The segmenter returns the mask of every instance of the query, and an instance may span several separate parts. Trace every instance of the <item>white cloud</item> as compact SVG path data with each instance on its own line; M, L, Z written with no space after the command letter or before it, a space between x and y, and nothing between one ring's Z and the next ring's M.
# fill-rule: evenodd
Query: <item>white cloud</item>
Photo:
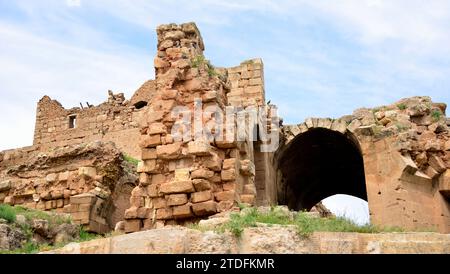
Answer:
M66 2L67 6L72 7L80 7L81 5L81 0L66 0Z
M98 104L106 100L108 89L124 92L129 98L138 87L146 80L153 78L151 56L146 60L142 56L127 52L117 55L80 48L72 45L57 41L52 41L35 35L16 27L0 23L0 64L7 69L3 70L0 74L0 93L2 97L0 105L0 132L2 132L0 150L31 145L32 141L36 103L42 96L47 95L60 101L67 108L78 106L79 102L88 101L92 104Z

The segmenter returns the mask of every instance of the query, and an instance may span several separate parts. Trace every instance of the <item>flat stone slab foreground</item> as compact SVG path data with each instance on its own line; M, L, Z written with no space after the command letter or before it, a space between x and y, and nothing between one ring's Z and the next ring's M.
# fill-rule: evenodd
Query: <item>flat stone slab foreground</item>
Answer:
M272 227L246 228L239 239L230 233L221 234L211 231L205 232L179 227L172 227L152 230L117 236L80 243L71 243L63 248L41 254L417 254L450 254L450 234L426 233L391 233L369 234L350 233L316 232L306 238L299 236L293 227Z

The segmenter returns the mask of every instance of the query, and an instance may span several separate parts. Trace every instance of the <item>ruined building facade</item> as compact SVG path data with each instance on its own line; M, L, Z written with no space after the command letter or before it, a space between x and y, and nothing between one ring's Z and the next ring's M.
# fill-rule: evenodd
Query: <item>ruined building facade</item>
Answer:
M372 223L385 226L399 226L408 229L433 229L445 233L450 233L450 141L445 104L433 103L429 97L408 98L391 105L373 109L358 109L353 114L336 119L312 117L297 125L283 125L276 116L276 106L266 104L263 62L259 59L250 60L231 68L215 68L203 57L204 43L195 23L179 25L171 24L158 27L158 51L154 61L155 79L147 82L127 101L122 94L109 93L108 101L98 106L65 109L56 101L46 96L38 102L34 146L0 152L0 202L47 210L70 213L76 221L97 232L105 232L116 227L131 232L170 225L183 225L224 212L238 210L238 204L262 205L283 204L294 210L309 210L323 199L336 194L349 194L368 201ZM237 137L232 140L212 138L202 135L206 127ZM225 119L215 116L210 109L238 109L236 113ZM136 175L124 161L124 155L139 159ZM239 116L239 109L259 109L259 115ZM199 112L201 116L188 116L191 125L180 124L183 114ZM243 124L250 125L241 132L234 130ZM190 137L201 136L201 138L178 138L187 132ZM260 138L265 134L273 138ZM276 143L276 149L268 149Z

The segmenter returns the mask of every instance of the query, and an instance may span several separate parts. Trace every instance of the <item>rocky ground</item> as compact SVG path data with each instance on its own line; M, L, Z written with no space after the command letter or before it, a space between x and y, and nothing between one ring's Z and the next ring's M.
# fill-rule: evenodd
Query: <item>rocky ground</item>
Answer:
M66 215L27 209L22 207L12 207L8 205L0 205L0 253L33 253L54 248L63 246L68 243L81 240L92 239L93 236L83 231L79 225L73 224L70 216Z
M302 213L292 212L284 207L262 207L260 208L246 208L238 212L203 220L197 225L188 228L180 226L169 226L162 228L105 238L82 243L72 243L60 249L43 253L50 254L391 254L438 253L450 254L450 235L446 235L429 232L412 233L398 232L386 232L370 225L358 226L346 220L334 217L320 218L317 213Z

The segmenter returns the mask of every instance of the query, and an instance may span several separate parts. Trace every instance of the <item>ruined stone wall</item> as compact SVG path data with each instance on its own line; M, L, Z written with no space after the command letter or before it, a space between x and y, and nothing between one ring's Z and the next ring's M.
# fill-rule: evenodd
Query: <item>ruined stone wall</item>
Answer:
M228 104L232 106L242 107L255 106L261 106L265 105L264 69L263 63L261 59L252 59L254 60L249 60L242 63L238 66L226 69L228 73L228 77L230 88L230 92L227 93Z
M19 205L29 208L47 211L51 210L61 213L67 213L71 215L75 223L84 225L87 230L100 233L111 231L117 222L122 221L125 209L129 207L129 198L132 190L127 190L127 185L135 185L137 178L131 170L125 171L120 151L111 143L94 142L80 145L75 145L56 149L49 153L39 152L15 165L0 166L0 204Z
M253 143L248 141L241 142L231 141L231 142L209 139L203 135L203 127L194 126L199 122L211 126L236 127L235 120L219 123L216 117L207 112L207 108L214 107L224 111L228 103L229 88L227 82L226 70L214 68L203 56L204 45L200 34L194 23L179 25L163 25L158 28L158 52L155 60L157 93L151 101L145 117L146 125L141 128L142 161L137 168L140 175L140 185L133 190L130 207L125 214L126 221L125 225L126 233L173 224L184 224L222 212L233 209L239 202L254 204L256 192L254 181L255 171L253 160ZM192 123L187 126L181 126L177 123L182 119L173 116L173 110L182 107L192 113L199 110L205 112L199 117L188 117ZM179 140L172 134L189 132L187 139ZM203 137L196 138L198 134Z
M371 109L358 109L351 115L336 119L307 119L303 124L287 126L283 129L285 140L278 153L282 154L297 137L310 130L321 128L335 131L352 138L360 148L364 162L365 181L367 192L371 221L375 224L385 226L396 226L411 230L430 229L446 233L450 232L450 203L449 188L450 148L449 119L445 117L446 104L433 103L429 97L414 97L402 100L392 105ZM277 180L279 191L283 189L283 174Z
M450 254L450 235L445 235L433 233L382 233L376 234L356 233L315 232L308 237L301 237L295 227L271 226L244 228L241 236L237 237L230 233L219 233L211 231L205 232L178 227L171 227L131 234L99 239L88 242L70 244L61 249L45 252L47 254Z
M130 101L126 101L123 94L110 94L108 101L98 106L94 106L82 108L64 109L60 103L47 96L43 97L39 102L37 107L36 122L34 138L34 146L38 146L40 150L47 151L57 147L101 140L106 142L111 141L115 143L117 147L125 153L139 159L140 151L138 146L139 138L139 124L141 120L142 113L146 105L141 103L147 103L153 95L154 89L153 81L148 81L139 89Z

